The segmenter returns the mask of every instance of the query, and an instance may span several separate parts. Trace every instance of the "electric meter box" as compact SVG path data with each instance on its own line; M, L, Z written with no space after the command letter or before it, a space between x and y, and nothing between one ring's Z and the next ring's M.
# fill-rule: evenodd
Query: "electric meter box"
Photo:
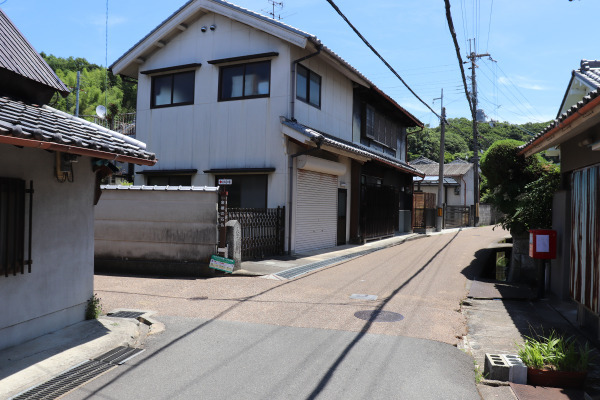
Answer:
M556 259L556 231L554 230L535 229L529 231L530 235L529 246L529 257L536 259Z

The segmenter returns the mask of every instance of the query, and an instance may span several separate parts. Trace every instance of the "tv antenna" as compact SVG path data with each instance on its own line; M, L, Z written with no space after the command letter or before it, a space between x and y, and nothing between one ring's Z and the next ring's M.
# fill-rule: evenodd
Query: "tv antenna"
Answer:
M103 105L98 105L95 110L97 115L100 119L104 119L106 116L107 110L105 106Z
M275 12L276 6L280 12L284 5L283 1L279 2L272 0L268 0L272 7L272 11L262 10L272 17L272 19L276 19L281 20L281 14L276 14L276 10Z

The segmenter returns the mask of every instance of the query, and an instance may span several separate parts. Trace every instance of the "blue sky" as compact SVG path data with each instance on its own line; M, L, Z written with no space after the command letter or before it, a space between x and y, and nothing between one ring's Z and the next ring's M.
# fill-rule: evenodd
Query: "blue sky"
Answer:
M469 49L469 39L476 38L477 53L489 53L496 62L482 57L477 68L479 105L491 119L516 123L547 121L555 117L571 76L571 71L578 68L581 59L597 59L600 51L590 33L594 19L600 12L600 0L451 0L453 18L463 61ZM336 4L369 41L388 61L421 98L439 112L440 102L435 100L444 88L444 104L449 118L470 117L454 47L447 25L443 0L337 0ZM0 0L0 6L37 50L63 57L83 57L96 64L105 65L106 51L109 65L187 1L185 0L108 0L108 43L106 39L106 0ZM284 8L276 10L283 22L315 35L326 45L355 67L424 123L437 126L437 117L421 104L361 41L325 0L283 0ZM265 14L272 9L267 0L233 0L235 4ZM470 69L464 70L470 78Z

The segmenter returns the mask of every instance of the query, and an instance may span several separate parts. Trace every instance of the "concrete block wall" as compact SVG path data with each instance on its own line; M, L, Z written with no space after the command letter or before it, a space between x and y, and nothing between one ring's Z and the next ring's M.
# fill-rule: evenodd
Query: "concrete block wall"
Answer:
M217 205L218 197L217 188L131 187L108 187L103 188L102 195L95 211L94 255L96 272L117 272L147 274L204 276L213 274L208 265L211 255L216 254L218 240L217 231Z

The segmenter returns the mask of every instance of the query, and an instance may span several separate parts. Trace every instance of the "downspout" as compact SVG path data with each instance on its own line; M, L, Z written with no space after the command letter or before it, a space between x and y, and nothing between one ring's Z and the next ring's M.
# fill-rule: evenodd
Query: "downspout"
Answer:
M290 119L295 122L295 108L296 86L296 65L300 62L313 57L319 54L324 46L319 42L316 46L316 52L312 53L293 61L291 67L291 104L290 115L291 115Z
M466 192L467 184L464 178L464 174L462 177L461 175L461 179L464 184L463 194L464 198L464 200L463 205L465 206L467 205L466 196Z
M289 177L290 181L289 192L289 199L288 206L289 210L288 239L288 254L292 255L291 254L292 223L292 208L293 202L292 198L293 192L293 162L296 157L310 153L319 150L324 140L324 136L320 136L315 140L317 147L312 148L300 151L294 154L290 155L289 162Z

